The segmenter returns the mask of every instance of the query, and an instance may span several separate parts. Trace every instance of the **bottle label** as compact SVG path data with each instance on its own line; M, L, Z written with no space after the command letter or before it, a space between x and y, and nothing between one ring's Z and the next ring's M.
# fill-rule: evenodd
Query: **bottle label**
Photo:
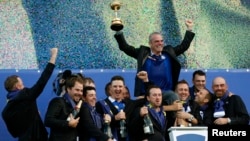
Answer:
M150 129L149 126L145 126L144 129L144 133L150 133Z

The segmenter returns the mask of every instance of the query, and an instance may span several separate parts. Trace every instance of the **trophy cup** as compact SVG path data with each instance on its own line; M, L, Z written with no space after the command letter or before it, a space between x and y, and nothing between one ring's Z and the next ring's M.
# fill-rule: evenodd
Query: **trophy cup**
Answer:
M114 10L115 14L115 17L112 21L111 25L111 29L115 31L119 31L123 29L123 25L121 20L122 19L118 18L118 10L120 9L121 5L121 3L117 0L113 0L113 1L110 5L111 9Z

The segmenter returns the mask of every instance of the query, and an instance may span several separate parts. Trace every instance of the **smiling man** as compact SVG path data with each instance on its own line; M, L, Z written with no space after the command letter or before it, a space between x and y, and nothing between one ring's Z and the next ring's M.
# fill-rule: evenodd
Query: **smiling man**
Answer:
M179 126L194 126L201 122L200 116L199 113L199 105L191 99L190 100L189 87L188 82L185 80L179 80L176 86L175 92L177 93L180 100L183 104L183 110L178 111L176 115L177 118L176 123Z
M195 95L201 90L203 89L207 89L209 92L210 94L210 92L206 87L206 73L204 71L200 70L197 70L193 72L192 79L193 86L191 87L189 87L189 91L191 99L193 100L195 99Z
M79 115L80 118L78 126L79 140L80 141L113 141L112 137L110 137L107 135L102 131L104 123L104 121L108 123L112 122L111 121L111 118L109 114L106 114L102 115L98 113L97 112L95 107L96 103L96 98L97 100L96 94L96 90L94 87L90 86L85 86L83 92L83 96L84 104L82 104Z
M148 89L146 95L146 101L143 107L137 107L133 113L133 116L131 116L131 120L130 124L134 127L130 129L134 132L133 136L131 136L131 141L137 141L141 140L146 141L144 140L151 141L165 141L165 137L167 133L167 118L162 106L162 93L161 88L155 85L151 85ZM145 118L147 115L152 123L152 128L150 127L145 124L146 120ZM150 128L150 130L153 130L153 133L145 132Z
M215 77L212 83L212 88L215 96L214 103L214 114L213 114L215 119L214 122L215 125L248 125L249 123L249 116L245 105L243 101L239 95L234 94L228 90L228 86L225 79L222 77Z
M179 77L181 66L177 58L180 55L186 51L190 46L195 34L192 32L193 22L192 20L186 20L185 23L187 27L187 30L183 40L180 44L174 47L170 45L164 45L164 39L161 33L157 32L154 32L149 35L149 40L148 42L150 47L145 46L141 45L139 48L135 48L135 47L127 43L123 34L121 31L117 32L114 36L118 44L120 50L127 54L128 56L132 57L137 60L137 73L140 71L146 71L148 74L149 81L153 82L156 85L160 87L163 93L171 90L173 91ZM145 97L145 89L142 80L136 77L135 83L135 87L134 97L141 98Z
M61 97L57 97L51 100L48 107L47 112L45 116L45 125L50 128L50 133L49 140L52 141L76 141L77 137L77 131L76 127L77 127L79 121L79 117L74 118L72 114L71 114L74 110L78 102L81 100L82 96L84 82L83 78L77 75L73 75L66 79L65 86L66 93Z
M102 114L107 114L111 115L112 120L110 125L112 130L112 133L115 139L119 141L127 141L129 135L125 133L128 133L127 126L128 121L131 114L134 109L134 103L133 101L128 99L124 99L123 93L125 85L125 81L123 77L119 75L116 75L111 78L110 83L110 96L109 96L103 100L101 100L96 103L96 108L98 113ZM125 129L126 130L121 130L121 129ZM120 126L123 125L125 126Z

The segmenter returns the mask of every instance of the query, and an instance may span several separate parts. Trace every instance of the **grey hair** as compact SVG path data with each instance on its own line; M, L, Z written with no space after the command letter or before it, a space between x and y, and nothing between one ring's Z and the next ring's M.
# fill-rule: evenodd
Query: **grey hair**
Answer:
M149 40L149 44L152 40L152 36L155 35L161 35L162 37L162 33L158 32L153 32L149 35L148 42Z

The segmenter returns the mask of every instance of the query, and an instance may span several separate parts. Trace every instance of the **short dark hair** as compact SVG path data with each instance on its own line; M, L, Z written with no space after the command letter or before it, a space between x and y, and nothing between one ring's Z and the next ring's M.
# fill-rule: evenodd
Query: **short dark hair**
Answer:
M89 83L95 83L93 79L90 77L84 77L83 80L84 80L84 84Z
M181 84L187 84L189 86L188 82L186 80L182 79L183 80L178 81L175 87L175 91L176 90L178 85Z
M125 88L128 92L130 95L130 91L128 87L128 86L125 86Z
M108 82L105 86L105 92L106 96L110 96L109 90L111 85L111 82Z
M74 87L75 83L78 82L83 85L84 85L84 81L82 77L78 75L71 75L71 77L67 78L65 82L65 89L67 92L67 88L71 88Z
M86 86L85 88L84 86L83 93L83 97L86 97L88 91L92 90L96 91L95 87L90 86Z
M123 82L125 86L125 81L123 77L119 75L115 75L117 76L113 76L110 81L111 84L113 80L114 81L119 80L123 81Z
M18 84L18 80L19 76L15 75L10 75L12 76L7 77L4 83L5 88L7 92L10 92L14 90L14 87L17 82Z
M61 95L61 94L63 90L63 86L65 86L66 79L67 79L73 76L73 78L76 74L77 75L80 77L84 78L84 74L80 73L75 73L77 74L72 73L72 71L70 70L66 70L63 72L58 73L52 84L54 93L58 96Z
M150 90L154 88L159 88L160 90L160 87L156 85L151 85L147 88L146 92L146 96L149 96L150 94Z
M192 80L194 80L195 76L196 75L205 76L206 78L206 73L204 71L200 70L195 70L197 71L194 71L192 76Z

